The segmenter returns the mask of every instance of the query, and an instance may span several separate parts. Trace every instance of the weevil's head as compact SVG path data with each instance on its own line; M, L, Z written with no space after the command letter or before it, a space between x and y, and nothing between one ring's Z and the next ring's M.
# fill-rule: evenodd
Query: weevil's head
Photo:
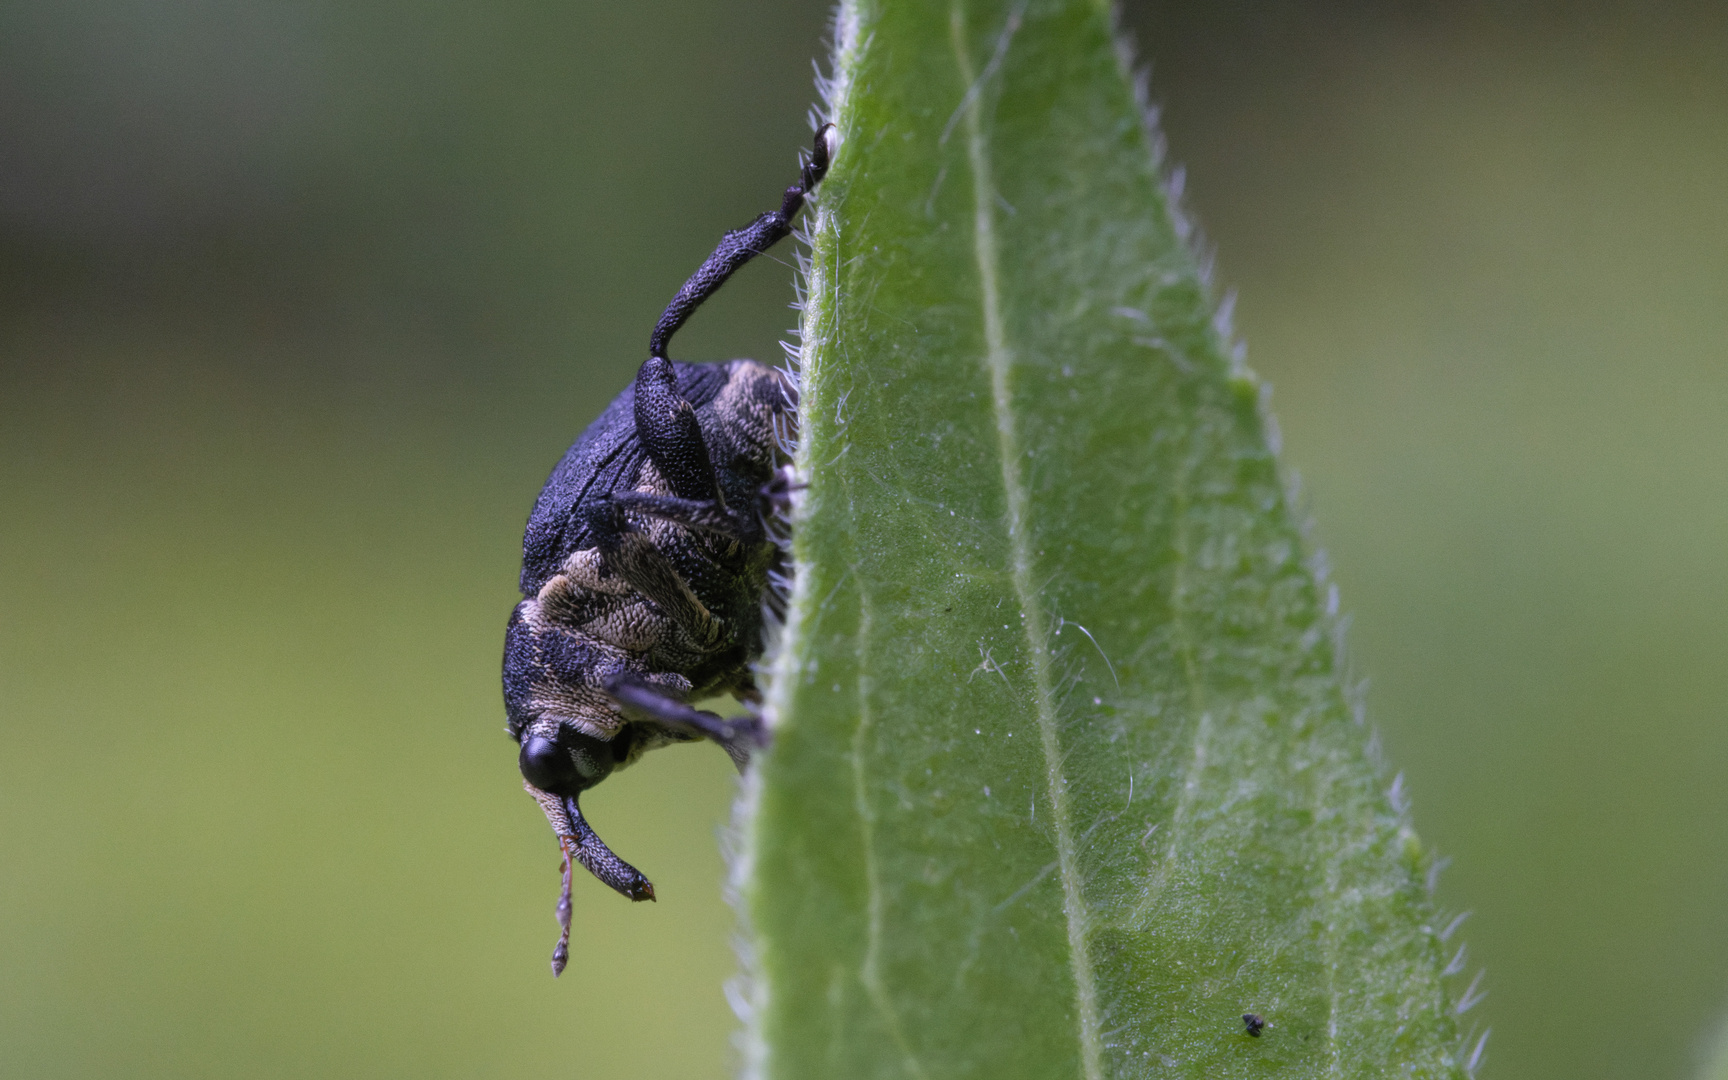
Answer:
M522 733L519 766L526 788L540 805L559 840L565 860L557 913L562 932L552 955L552 970L555 977L563 971L570 956L572 866L578 862L603 882L632 900L655 900L653 886L644 875L618 857L601 841L584 819L578 804L579 795L608 776L629 753L630 726L621 727L617 738L600 738L569 724L552 724L544 722Z
M552 728L543 724L523 734L518 762L527 790L541 807L567 855L578 862L607 885L632 900L654 900L654 889L646 877L612 852L588 825L579 807L579 795L600 782L630 757L634 747L633 728L625 724L612 739L599 738L567 723Z
M574 800L583 792L601 782L629 757L633 741L631 728L626 724L613 738L604 739L585 733L571 724L559 724L553 732L545 734L545 724L532 726L522 739L518 765L523 777L533 788L563 798Z
M522 751L516 757L525 787L544 813L568 860L581 863L593 875L633 900L653 900L653 885L636 867L618 858L582 816L581 794L609 777L631 754L634 743L634 730L628 723L607 741L566 722L555 727L542 723L522 733ZM570 877L565 873L560 911L570 911ZM553 971L564 967L562 962L554 962Z

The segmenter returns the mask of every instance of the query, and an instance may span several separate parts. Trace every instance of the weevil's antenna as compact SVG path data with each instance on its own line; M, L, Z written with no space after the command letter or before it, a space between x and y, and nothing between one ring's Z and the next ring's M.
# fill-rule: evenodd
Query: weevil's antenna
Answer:
M732 273L791 233L792 223L809 195L824 178L835 149L835 130L833 124L825 124L816 134L808 161L802 167L798 183L786 189L781 207L763 214L746 227L726 233L714 251L684 284L662 314L651 336L650 356L668 360L667 350L670 339L704 301L722 286Z
M556 979L561 974L568 962L568 946L571 928L572 904L571 900L572 870L575 860L572 854L572 838L560 837L560 845L563 853L561 894L556 910L557 919L561 928L560 936L551 958L552 973Z

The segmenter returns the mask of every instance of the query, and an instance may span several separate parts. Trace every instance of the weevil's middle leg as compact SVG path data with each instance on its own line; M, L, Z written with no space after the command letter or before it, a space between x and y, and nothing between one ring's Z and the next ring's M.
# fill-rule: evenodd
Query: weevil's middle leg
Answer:
M768 532L767 519L786 516L792 506L794 493L808 486L797 480L790 465L774 471L768 482L758 490L752 512L729 508L720 499L690 499L638 491L614 493L607 498L610 503L622 509L674 523L695 531L707 533L741 543L754 543L763 539Z
M610 501L621 508L674 523L696 531L704 532L742 543L752 543L761 539L764 530L759 516L732 510L718 500L693 500L642 492L625 492L612 495Z
M701 647L710 648L725 638L726 626L700 600L674 566L643 532L635 530L623 518L622 510L627 503L617 498L593 503L589 515L589 526L605 566L658 606Z

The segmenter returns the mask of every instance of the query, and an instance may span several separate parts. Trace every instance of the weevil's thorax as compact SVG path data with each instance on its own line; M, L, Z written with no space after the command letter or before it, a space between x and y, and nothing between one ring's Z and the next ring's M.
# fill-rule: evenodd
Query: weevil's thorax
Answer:
M761 652L763 633L763 602L770 585L770 574L780 562L781 550L769 539L745 544L667 522L643 519L638 522L679 571L703 605L729 628L725 646L683 670L700 694L727 692L749 684L746 667ZM697 411L722 497L730 509L752 515L761 513L761 494L776 469L787 462L778 433L789 418L789 392L782 374L752 360L730 361L730 377L726 386L708 406ZM645 463L640 488L661 487L650 463Z

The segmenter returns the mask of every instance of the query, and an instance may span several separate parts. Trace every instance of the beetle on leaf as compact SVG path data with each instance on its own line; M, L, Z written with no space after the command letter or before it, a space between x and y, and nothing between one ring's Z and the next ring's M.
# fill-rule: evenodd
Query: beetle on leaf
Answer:
M758 716L727 720L688 703L725 692L752 706L760 701L750 667L763 648L764 612L784 555L768 527L792 491L791 474L780 434L792 425L797 393L782 373L750 359L691 365L668 358L668 341L696 309L745 263L791 233L794 217L826 173L836 137L830 124L816 134L809 159L777 209L728 234L666 307L651 336L648 358L629 387L576 440L553 471L536 502L525 531L519 602L508 623L502 676L510 732L520 745L519 764L525 787L543 809L564 851L563 881L558 913L562 933L551 962L556 976L567 964L573 862L632 900L654 900L654 888L645 876L611 852L582 817L579 795L652 748L706 737L720 744L740 767L767 735Z

